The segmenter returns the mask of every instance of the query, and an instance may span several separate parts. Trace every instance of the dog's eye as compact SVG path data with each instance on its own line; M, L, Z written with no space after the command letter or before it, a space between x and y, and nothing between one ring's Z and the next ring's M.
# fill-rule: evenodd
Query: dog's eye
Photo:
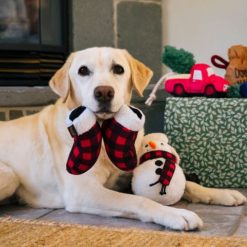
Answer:
M78 74L82 76L86 76L90 75L91 72L90 71L88 68L89 67L83 66L79 68L78 73Z
M114 66L113 64L112 70L114 74L119 74L120 75L124 73L124 69L121 65L115 64Z

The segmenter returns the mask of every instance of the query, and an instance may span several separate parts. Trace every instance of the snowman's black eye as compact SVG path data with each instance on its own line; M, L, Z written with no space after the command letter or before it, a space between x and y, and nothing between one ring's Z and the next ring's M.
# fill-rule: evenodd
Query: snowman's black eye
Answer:
M147 149L148 145L148 144L146 144L145 146Z
M155 161L155 165L158 166L162 166L163 164L164 163L160 160L156 160L158 161Z
M161 143L161 145L164 145L164 143Z

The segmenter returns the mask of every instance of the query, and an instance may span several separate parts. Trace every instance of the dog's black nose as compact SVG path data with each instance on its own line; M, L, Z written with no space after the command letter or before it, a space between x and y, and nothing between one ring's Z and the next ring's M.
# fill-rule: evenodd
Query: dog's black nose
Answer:
M94 92L94 96L97 101L101 103L106 103L110 102L113 98L115 93L113 88L110 86L99 86L95 88Z

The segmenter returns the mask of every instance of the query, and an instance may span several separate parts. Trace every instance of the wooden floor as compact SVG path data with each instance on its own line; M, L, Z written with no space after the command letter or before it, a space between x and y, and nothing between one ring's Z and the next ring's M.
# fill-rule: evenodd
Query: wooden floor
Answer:
M69 213L62 209L53 210L49 209L35 209L23 206L13 205L0 205L0 217L7 217L9 216L24 219L38 219L59 222L64 222L81 224L86 225L99 225L120 228L137 228L161 231L169 231L161 226L150 223L145 223L135 220L120 218L103 217L86 214L75 214ZM239 236L247 236L247 205L235 207L228 207L207 205L188 203L184 201L180 201L175 207L183 208L191 210L197 213L204 221L204 226L202 230L195 233L197 234L209 236L230 236L234 235ZM247 195L247 189L241 189L240 191ZM190 233L194 235L194 232Z

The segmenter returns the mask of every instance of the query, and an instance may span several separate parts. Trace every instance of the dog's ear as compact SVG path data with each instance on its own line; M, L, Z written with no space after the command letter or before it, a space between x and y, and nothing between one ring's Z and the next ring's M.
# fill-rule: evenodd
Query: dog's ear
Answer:
M65 102L69 95L71 84L69 76L69 69L71 65L74 55L74 53L72 53L67 59L63 66L56 72L50 80L49 83L49 85L54 92L60 96L63 100L63 102Z
M143 92L146 87L149 83L151 78L152 78L153 74L152 70L150 69L141 62L134 58L126 51L125 50L127 57L131 70L131 76L132 82L137 92L140 96L143 96Z

